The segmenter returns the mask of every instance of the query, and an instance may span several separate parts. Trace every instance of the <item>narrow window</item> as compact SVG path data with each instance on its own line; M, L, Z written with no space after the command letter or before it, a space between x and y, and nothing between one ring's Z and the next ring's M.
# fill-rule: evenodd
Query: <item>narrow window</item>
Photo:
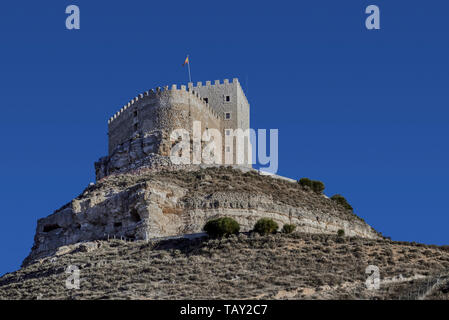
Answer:
M135 110L134 113L134 117L137 117L137 110Z
M231 113L230 112L226 112L225 115L225 119L227 120L231 119Z
M134 125L134 131L137 131L138 129L138 125L136 122Z
M230 129L226 129L225 132L226 136L229 136L231 131Z
M225 99L226 102L230 102L230 96L226 96Z
M226 146L226 152L230 152L230 146Z
M204 98L205 103L208 103L208 98Z

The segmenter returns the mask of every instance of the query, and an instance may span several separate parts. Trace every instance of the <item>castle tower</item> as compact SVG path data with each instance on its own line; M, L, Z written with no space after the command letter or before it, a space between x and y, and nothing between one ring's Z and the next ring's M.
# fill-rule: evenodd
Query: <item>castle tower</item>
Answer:
M218 79L213 84L207 80L204 85L199 81L195 87L193 83L179 86L175 85L150 90L139 95L126 104L108 120L108 131L109 155L100 159L95 165L97 180L114 172L124 172L142 167L156 167L172 165L170 155L176 141L171 140L171 134L178 129L186 130L190 134L191 144L194 136L194 123L200 123L201 136L206 129L215 129L219 131L222 137L222 165L237 165L250 167L252 163L249 124L249 104L237 78L233 78L232 82L226 79L221 83Z
M223 134L224 138L233 139L233 144L229 146L233 153L226 156L232 164L238 164L236 156L236 146L237 142L235 137L229 137L229 134L235 135L235 130L241 129L243 133L249 135L250 121L250 116L249 112L250 106L242 88L237 78L234 78L231 83L225 78L222 84L218 79L212 85L211 81L206 81L204 85L199 81L195 87L192 82L188 84L190 90L198 91L201 97L215 110L221 115L221 119ZM249 138L245 138L246 144L243 151L244 157L242 165L251 167L251 152L247 152L251 147L249 142ZM223 142L225 157L227 152L227 142Z

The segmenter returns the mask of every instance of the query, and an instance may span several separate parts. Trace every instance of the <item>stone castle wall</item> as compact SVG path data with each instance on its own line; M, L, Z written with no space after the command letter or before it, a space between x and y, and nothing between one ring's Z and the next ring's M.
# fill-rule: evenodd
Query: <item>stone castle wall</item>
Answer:
M197 121L201 123L201 132L207 129L216 129L222 132L222 124L219 113L212 109L209 104L205 102L197 92L187 90L186 86L182 86L178 89L175 84L171 88L167 87L149 91L138 96L125 106L108 121L109 127L109 155L100 159L95 164L96 179L98 180L112 173L123 172L143 166L154 167L172 166L169 156L171 148L176 142L170 141L170 135L173 130L182 128L189 132L191 139L193 138L193 123ZM221 152L224 152L223 146Z
M191 132L193 121L200 121L203 129L210 128L221 129L221 124L220 115L205 102L197 92L187 91L184 85L179 90L175 84L170 89L167 87L148 91L138 96L125 106L108 121L109 149L109 155L112 155L115 149L122 144L132 139L152 132L163 131L169 133L175 129L183 128Z
M203 98L208 100L210 105L222 115L221 119L223 130L230 129L241 129L245 131L250 128L250 106L242 88L237 78L234 78L231 83L226 79L222 82L216 80L212 85L211 81L206 81L204 85L202 82L197 82L196 86L189 82L189 87L191 90L198 91ZM233 147L231 148L232 152L228 154L224 153L226 161L230 161L234 164L237 164L235 148L235 138L234 138ZM244 165L251 167L251 157L248 158L248 148L251 149L250 141L248 141L244 151L245 156ZM223 144L227 144L225 140Z
M239 128L245 130L249 128L250 121L249 116L249 104L237 78L234 78L231 84L226 78L222 83L216 79L213 85L210 81L206 81L204 85L202 82L197 82L196 86L189 82L189 88L195 91L198 91L202 97L208 99L209 103L212 107L223 115L222 120L223 128L230 128L234 129ZM228 120L223 116L227 113L230 113L230 117Z
M239 129L247 130L249 126L249 104L237 78L230 82L226 79L221 83L217 79L213 85L209 80L204 84L199 81L195 87L191 82L188 87L181 85L179 89L176 85L148 91L133 99L108 120L109 150L109 155L100 159L95 165L96 176L98 180L112 173L123 172L143 166L151 167L168 166L172 165L169 158L171 148L176 143L170 141L170 133L176 129L186 129L190 134L190 138L193 139L193 123L196 121L200 122L202 132L207 129L217 129L222 135L222 161L231 161L226 163L237 164L236 147L237 141L234 137L232 147L226 148L227 141L226 129ZM244 165L251 167L251 157L246 155L251 148L250 142L246 139L245 161Z
M193 122L200 121L202 131L208 129L218 129L226 140L226 129L249 129L249 104L237 79L233 79L232 84L228 81L193 85L151 90L139 95L126 105L109 120L109 155L95 163L97 183L90 186L78 197L49 216L38 221L33 249L25 263L41 258L55 251L59 247L84 241L98 240L107 236L124 237L139 240L201 232L204 225L208 220L223 216L231 216L239 222L243 231L250 231L259 218L272 218L281 225L288 223L296 225L301 232L336 234L337 230L343 229L347 235L376 239L380 236L366 223L350 214L345 213L330 199L310 193L302 203L293 205L281 202L271 195L254 190L248 174L239 182L247 186L242 190L235 190L228 182L239 176L239 172L224 174L218 173L214 179L208 174L194 175L201 180L189 182L192 186L180 182L188 170L202 170L202 164L193 164L188 168L171 163L169 155L175 142L170 141L170 133L176 129L184 129L188 131L192 140ZM176 171L180 176L172 181L163 177L148 176L144 179L136 173L140 170L159 170L166 169ZM199 193L193 196L195 188L209 185L228 186L216 192ZM276 187L285 190L295 189L297 185L295 181L289 181L292 185ZM275 182L266 176L265 185L271 185ZM251 171L251 164L246 163L241 167ZM225 154L226 143L222 143L222 150Z

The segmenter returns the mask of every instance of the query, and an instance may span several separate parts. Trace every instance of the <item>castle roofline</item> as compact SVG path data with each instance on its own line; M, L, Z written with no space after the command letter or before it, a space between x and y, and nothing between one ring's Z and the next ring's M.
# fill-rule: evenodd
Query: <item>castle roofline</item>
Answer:
M187 91L191 93L202 101L212 113L215 117L219 118L220 116L216 112L199 94L199 93L193 90L195 88L199 88L220 86L232 84L238 84L241 89L241 87L238 78L233 78L231 83L228 79L223 79L223 81L218 80L214 80L214 83L212 85L212 81L205 81L203 86L203 82L197 82L195 86L192 81L185 85L181 85L179 90L176 84L170 85L172 86L157 87L140 94L131 100L126 104L118 111L114 115L108 119L108 124L112 123L116 119L125 111L133 105L133 104L146 97L156 95L161 92L174 90ZM241 91L248 104L246 96L242 88Z
M108 124L110 124L116 119L124 112L134 105L135 103L148 97L154 97L158 95L163 92L171 92L175 91L177 92L181 91L188 92L194 97L198 99L206 108L212 115L218 119L221 117L200 95L199 92L191 90L192 89L185 86L187 85L181 85L179 89L176 84L170 85L172 86L156 87L155 89L151 89L145 92L140 94L134 98L126 104L118 111L114 115L108 119Z
M220 85L226 85L230 84L229 79L224 79L222 84L221 82L220 84L220 80L215 80L213 85L211 81L205 81L205 83L204 87L208 87ZM203 87L203 82L200 81L195 84L194 86L193 82L189 82L188 85L189 88L194 87ZM238 78L233 78L232 81L233 84L239 84L239 82Z
M213 85L211 81L205 81L204 86L202 81L198 81L195 86L192 81L188 83L188 87L189 89L198 88L211 88L215 87L224 86L231 84L235 84L239 86L236 87L239 87L242 94L242 95L246 101L245 101L249 106L249 103L245 93L242 88L238 79L239 78L233 78L231 83L230 81L229 83L229 79L224 79L222 83L221 84L220 80L215 80Z

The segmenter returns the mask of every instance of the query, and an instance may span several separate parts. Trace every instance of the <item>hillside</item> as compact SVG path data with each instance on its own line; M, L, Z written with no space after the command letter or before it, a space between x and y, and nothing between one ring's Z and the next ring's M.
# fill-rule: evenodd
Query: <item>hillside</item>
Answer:
M250 231L258 219L266 217L273 219L281 226L285 224L295 224L299 232L336 234L339 229L344 230L346 235L374 239L381 238L377 232L349 209L323 195L297 183L269 176L260 175L256 170L244 171L228 167L217 167L201 168L197 166L191 170L158 170L154 172L141 170L133 173L111 175L86 188L80 195L49 216L38 220L33 248L25 263L53 254L60 246L115 237L142 240L200 232L208 220L226 215L237 220L244 232Z
M254 234L243 234L220 240L204 238L190 240L182 239L149 242L143 241L128 242L119 240L89 242L61 247L55 255L42 259L23 268L0 278L0 299L413 299L424 298L447 299L449 288L447 277L449 266L449 248L410 243L356 238L340 238L334 235L294 233L289 235L281 234L265 236ZM366 279L365 268L369 265L379 266L382 281L379 290L367 290L365 284ZM77 265L81 271L81 285L79 290L69 290L64 287L68 274L64 272L69 265Z

